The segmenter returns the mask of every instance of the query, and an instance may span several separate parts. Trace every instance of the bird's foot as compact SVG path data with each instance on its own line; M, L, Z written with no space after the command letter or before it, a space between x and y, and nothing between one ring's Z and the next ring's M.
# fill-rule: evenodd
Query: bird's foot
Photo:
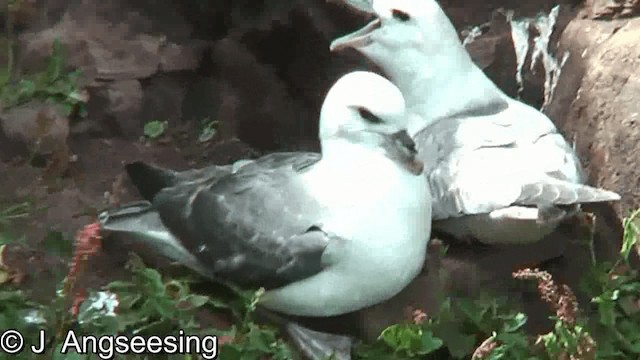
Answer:
M330 358L337 360L351 360L351 352L353 345L353 340L351 337L326 333L312 330L290 321L286 326L286 330L294 344L303 355L306 358L310 360L322 360Z

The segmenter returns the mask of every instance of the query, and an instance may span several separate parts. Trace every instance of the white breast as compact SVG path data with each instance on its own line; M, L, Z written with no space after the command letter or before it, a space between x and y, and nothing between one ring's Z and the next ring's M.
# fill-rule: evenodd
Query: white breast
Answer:
M317 275L269 292L264 296L266 307L289 314L308 316L331 316L353 311L384 301L401 291L420 271L424 263L426 248L431 228L431 204L429 190L425 177L410 174L379 154L368 156L360 155L357 170L346 168L339 163L328 162L318 164L305 177L305 181L316 198L330 210L322 222L322 230L336 234L347 241L326 252L331 252L332 265Z

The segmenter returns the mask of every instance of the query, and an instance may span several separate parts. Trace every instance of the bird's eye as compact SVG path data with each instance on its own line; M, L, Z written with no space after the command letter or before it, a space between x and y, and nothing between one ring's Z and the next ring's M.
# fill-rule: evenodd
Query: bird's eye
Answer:
M400 21L405 22L410 20L410 18L409 14L403 11L397 9L393 9L392 12L392 17Z
M385 122L365 108L363 107L359 107L358 110L360 116L368 122L374 124L381 124Z

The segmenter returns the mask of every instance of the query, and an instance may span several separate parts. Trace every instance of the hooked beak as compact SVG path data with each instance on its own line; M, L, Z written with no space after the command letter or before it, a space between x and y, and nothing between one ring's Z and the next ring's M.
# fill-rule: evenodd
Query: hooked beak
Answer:
M338 51L349 47L358 48L366 46L372 43L371 34L377 29L381 28L381 21L378 17L362 28L352 33L343 36L334 40L330 45L330 51Z
M424 163L416 157L418 153L416 148L415 143L409 135L406 130L403 130L387 136L389 141L385 146L384 146L388 156L393 160L399 163L410 172L415 175L422 175L424 168Z

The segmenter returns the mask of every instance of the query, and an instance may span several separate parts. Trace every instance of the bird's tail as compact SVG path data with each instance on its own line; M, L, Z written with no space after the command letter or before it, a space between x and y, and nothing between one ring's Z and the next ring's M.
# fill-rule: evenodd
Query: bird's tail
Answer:
M143 198L148 201L153 201L153 199L162 189L174 186L180 183L208 180L215 178L219 178L234 172L241 167L253 161L251 160L242 160L230 165L213 165L199 169L192 169L179 172L163 168L138 161L125 165L128 176Z
M587 185L560 180L551 179L547 181L532 183L523 186L520 196L516 203L522 205L573 205L587 203L617 201L621 199L620 195L614 192L589 186Z
M178 173L174 171L150 165L140 161L138 161L124 165L130 179L143 198L149 201L152 201L156 194L164 188L172 186L176 184L178 180Z
M102 230L124 235L132 241L141 244L145 247L171 260L179 263L193 270L206 277L211 277L211 275L195 256L188 251L181 243L163 224L158 213L154 209L151 203L144 201L139 201L126 204L118 208L104 211L98 215Z

